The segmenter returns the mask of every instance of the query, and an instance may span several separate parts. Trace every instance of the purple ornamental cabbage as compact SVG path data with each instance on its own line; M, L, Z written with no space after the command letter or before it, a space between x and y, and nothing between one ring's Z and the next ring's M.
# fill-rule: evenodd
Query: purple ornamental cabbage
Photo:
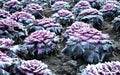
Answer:
M24 6L28 6L26 5L31 4L33 3L38 4L42 6L48 5L49 1L50 0L23 0L21 1Z
M79 1L72 9L73 14L77 15L82 11L86 9L90 9L91 8L91 4L90 6L89 2L85 1Z
M84 1L88 1L91 5L92 7L98 9L99 10L101 8L102 4L102 0L81 0Z
M0 20L3 19L10 17L10 13L7 11L0 9Z
M72 26L68 27L65 32L65 35L69 37L68 40L71 38L72 38L74 39L72 40L76 40L76 39L80 41L86 41L90 43L92 43L96 42L96 43L101 41L104 40L102 41L110 39L108 38L110 37L106 34L103 34L99 31L96 29L92 28L91 29L89 25L81 22L81 26L80 23L76 28L76 25L72 24ZM83 23L84 26L82 26ZM73 38L74 36L76 38ZM95 36L95 37L94 38L94 36Z
M38 30L40 31L36 31L32 33L31 34L31 35L27 37L24 41L25 48L26 47L27 47L30 54L34 56L36 57L34 58L39 58L44 57L44 55L50 54L54 52L55 52L56 48L57 48L57 44L59 40L57 36L56 37L55 33L45 30Z
M9 69L9 68L12 64L12 58L11 58L4 53L0 51L0 68L1 68L5 70Z
M27 26L35 24L34 23L35 17L32 15L28 13L24 12L20 11L22 12L16 12L12 14L10 18L22 24L24 25L22 26Z
M112 22L113 26L113 30L116 32L120 33L120 14L119 16L115 18Z
M65 0L49 0L50 5L53 4L58 1L67 1Z
M15 13L17 11L21 11L22 10L22 6L20 2L16 0L11 0L3 4L3 9L5 9L5 10L10 12L11 13Z
M94 63L103 62L106 58L112 54L112 53L116 48L113 43L109 40L109 36L107 34L103 34L99 31L97 29L91 28L87 27L89 28L82 28L74 30L73 30L75 32L72 32L72 30L68 29L66 32L66 35L69 35L69 37L63 50L62 49L62 53L64 53L66 55L76 59L77 58L82 58L85 62L90 63Z
M0 8L2 8L4 3L5 3L11 0L0 0ZM18 0L18 1L19 1L20 0Z
M9 38L15 40L15 43L17 40L17 43L19 39L19 42L22 41L23 37L27 36L26 35L22 28L20 27L19 23L18 23L15 21L11 19L2 19L4 20L0 20L0 38Z
M75 21L71 26L67 27L66 31L65 32L63 35L65 39L68 39L71 35L77 31L82 28L90 28L92 26L88 24L83 22Z
M33 32L37 30L44 30L42 29L48 30L52 32L54 32L59 35L59 33L60 35L63 29L62 26L57 23L56 22L54 19L50 18L45 18L36 20L35 19L34 26L30 27L29 31L28 29L29 33Z
M95 65L91 64L93 65L88 65L83 71L81 75L120 75L120 62L118 61L110 61L112 62L99 63Z
M116 1L108 1L105 3L104 4L101 10L99 10L103 13L103 17L106 19L111 20L115 18L113 17L117 17L120 13L120 3Z
M70 6L68 2L62 1L58 1L56 2L52 5L51 10L54 12L56 12L62 9L69 10L70 8Z
M43 16L43 9L40 5L32 3L32 4L27 5L23 10L23 12L26 12L31 14L35 16L36 19L41 19Z
M16 58L12 58L7 55L4 53L0 51L0 75L11 75L13 71L12 70L14 67L14 65L18 65L21 61L20 59ZM14 69L14 71L15 71L15 70Z
M12 62L12 58L11 58L4 53L0 51L0 75L9 75L11 74L7 71L9 71L13 61Z
M59 23L64 26L71 25L74 21L75 18L73 14L71 14L73 13L67 10L62 9L60 10L56 13L52 15L53 20L54 19Z
M40 61L33 59L35 60L31 60L23 61L19 67L18 65L18 69L21 73L21 75L23 74L26 75L53 75L50 69L48 69L48 66L44 63Z
M4 3L10 0L0 0L0 8L2 8Z
M5 62L12 62L12 59L4 53L0 51L0 63ZM1 66L0 66L1 69L3 67Z
M76 20L85 22L86 23L90 24L95 28L101 30L103 27L103 20L102 13L97 10L98 9L94 9L90 8L92 9L86 9L84 10L80 13L79 14L76 19Z
M0 39L0 50L4 50L2 51L6 50L9 50L10 47L13 46L14 42L13 40L8 38L9 39L1 38Z

